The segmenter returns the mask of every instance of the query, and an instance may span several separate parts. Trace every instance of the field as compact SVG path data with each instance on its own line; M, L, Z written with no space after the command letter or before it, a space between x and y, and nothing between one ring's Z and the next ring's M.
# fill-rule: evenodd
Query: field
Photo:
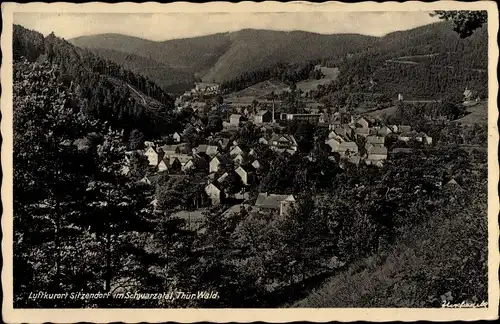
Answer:
M397 106L392 106L390 107L373 111L367 113L364 115L371 117L377 118L381 118L384 116L389 116L393 115L396 111L397 110Z
M298 88L304 91L314 90L317 89L318 84L319 85L324 85L329 83L333 80L336 80L339 74L339 70L338 68L334 68L320 67L324 75L325 75L324 78L317 80L308 80L297 83L297 88Z
M242 101L246 101L250 100L250 102L254 99L263 99L272 92L278 93L283 91L289 87L287 85L278 80L265 80L267 81L260 82L237 92L232 93L226 97L227 100Z
M248 87L244 89L225 96L224 101L225 102L234 106L247 106L251 105L253 100L257 100L261 103L266 103L270 104L273 102L266 99L268 95L272 92L276 94L280 93L284 91L289 91L289 86L279 80L273 79L271 80L267 80ZM312 90L316 89L318 85L324 85L329 83L337 78L339 74L339 68L334 68L320 67L324 75L324 78L317 80L308 80L297 83L297 88L306 91ZM279 100L275 102L279 104Z

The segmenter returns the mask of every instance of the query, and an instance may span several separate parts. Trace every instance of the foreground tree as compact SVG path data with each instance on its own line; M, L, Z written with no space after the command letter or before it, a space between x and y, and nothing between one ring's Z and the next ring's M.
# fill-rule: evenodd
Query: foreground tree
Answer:
M463 10L461 11L436 11L430 15L433 16L437 16L441 19L453 22L453 30L459 34L460 38L465 38L469 37L473 34L476 29L480 28L487 23L487 11L471 11Z

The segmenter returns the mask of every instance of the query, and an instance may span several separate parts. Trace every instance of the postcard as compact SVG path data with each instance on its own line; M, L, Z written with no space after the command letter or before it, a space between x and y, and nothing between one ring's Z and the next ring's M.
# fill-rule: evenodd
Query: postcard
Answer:
M433 321L498 319L499 284L498 211L498 43L498 11L495 1L462 2L444 1L429 3L412 1L403 3L280 2L144 3L2 3L2 190L3 320L8 323L133 322L374 321Z

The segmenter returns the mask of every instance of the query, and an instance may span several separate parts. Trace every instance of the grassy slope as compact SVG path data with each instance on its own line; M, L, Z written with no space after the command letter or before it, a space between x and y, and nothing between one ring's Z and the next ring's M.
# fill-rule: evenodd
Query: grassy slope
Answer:
M456 121L462 124L468 125L479 124L487 125L488 121L488 103L487 101L483 101L478 104L473 106L468 107L467 110L469 114L457 120Z
M266 101L265 99L271 92L278 93L289 90L289 86L278 80L267 80L248 87L242 90L230 94L225 97L227 102L243 105L251 105L252 101L255 99L261 102ZM318 88L316 87L321 84L324 85L329 83L337 78L339 74L339 70L336 68L332 68L320 67L325 76L322 79L316 80L315 79L302 81L297 83L297 87L305 91Z
M432 305L428 300L437 297L433 305L439 307L441 295L451 291L455 300L462 298L487 297L487 288L480 284L488 282L485 278L486 268L482 268L487 252L487 244L486 199L484 195L459 213L438 213L429 221L411 230L387 252L371 257L365 258L341 272L306 298L297 303L292 307L420 307Z

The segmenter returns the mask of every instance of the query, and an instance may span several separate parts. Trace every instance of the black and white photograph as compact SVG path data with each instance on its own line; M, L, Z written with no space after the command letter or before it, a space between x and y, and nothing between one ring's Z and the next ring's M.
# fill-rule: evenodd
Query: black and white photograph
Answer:
M313 320L314 311L320 311L324 320L342 320L341 309L354 309L352 317L372 322L378 309L381 318L400 320L409 308L413 319L435 320L447 314L455 319L498 319L498 138L497 115L498 11L494 1L436 3L347 4L277 3L72 4L68 3L3 4L2 59L2 204L4 313L6 322L65 321L84 320L80 315L106 310L107 320L146 321L156 308L169 321L168 311L177 311L178 321L195 320L181 312L198 311L197 320L225 321L225 310L233 321L266 320L266 311L278 310L273 319ZM51 312L75 311L74 316Z

